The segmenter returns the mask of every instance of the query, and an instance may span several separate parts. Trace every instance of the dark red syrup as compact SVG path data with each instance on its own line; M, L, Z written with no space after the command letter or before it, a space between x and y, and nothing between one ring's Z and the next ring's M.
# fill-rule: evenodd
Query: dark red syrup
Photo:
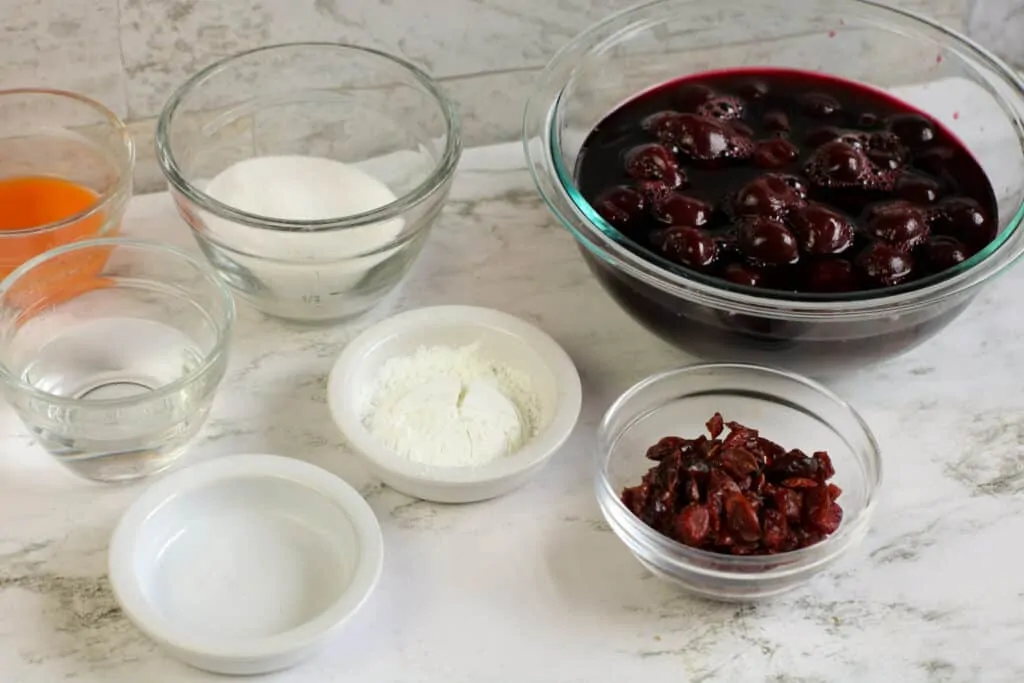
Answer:
M575 169L577 186L585 199L644 257L680 273L766 298L818 300L875 297L934 281L991 243L998 236L997 206L990 180L963 144L931 117L884 93L859 84L809 72L759 69L708 73L668 83L638 95L607 116L587 137ZM628 313L659 336L704 359L768 363L819 376L854 370L913 348L943 328L969 304L970 296L955 296L895 319L884 314L872 319L806 321L734 312L677 297L580 249L590 268Z
M991 184L971 153L937 121L884 93L859 84L809 72L778 70L747 70L709 73L665 84L644 93L613 111L589 134L579 157L575 176L581 194L604 219L632 241L679 267L771 295L791 294L834 295L906 284L950 269L993 242L997 233L997 206Z

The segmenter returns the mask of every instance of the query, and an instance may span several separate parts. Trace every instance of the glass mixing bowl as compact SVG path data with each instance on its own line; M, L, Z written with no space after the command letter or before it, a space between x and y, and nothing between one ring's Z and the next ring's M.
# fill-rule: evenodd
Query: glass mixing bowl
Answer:
M296 43L259 48L223 60L194 75L170 97L159 119L156 139L158 159L178 207L204 253L235 293L268 315L303 322L334 322L368 311L397 286L412 265L443 205L462 150L455 107L425 73L403 60L369 49L333 43ZM393 200L361 213L306 219L260 215L220 201L207 192L209 181L236 162L265 156L317 157L351 164L386 186L378 195L393 194ZM353 189L341 183L334 192L344 193ZM247 187L243 191L259 196L259 188Z
M558 53L544 71L524 114L524 142L529 169L543 198L558 219L572 232L590 269L618 304L641 324L685 352L708 360L732 360L775 365L818 377L852 370L901 354L933 336L963 312L982 286L1013 263L1024 250L1024 232L1017 229L1024 215L1024 81L997 58L960 35L920 16L866 0L721 0L711 5L687 0L658 0L621 12L584 32ZM768 296L675 266L626 238L598 215L576 190L572 176L581 147L592 128L615 107L652 87L693 73L747 67L775 67L818 71L891 91L939 119L962 118L958 135L990 177L999 202L999 236L988 248L934 280L924 280L880 292L825 296L784 294ZM950 113L951 100L964 114Z
M132 193L135 148L126 126L114 113L100 103L71 92L42 89L0 90L0 184L6 185L0 200L0 226L0 277L4 277L23 263L48 250L77 240L117 235L128 200ZM8 206L7 201L21 206Z
M724 363L694 365L649 377L625 392L607 411L598 430L598 446L595 456L597 502L612 529L643 565L657 576L701 597L725 601L752 601L777 595L802 585L832 565L864 538L869 528L882 480L882 463L878 445L868 425L850 405L821 385L795 374L752 365ZM636 486L655 463L645 457L647 449L667 435L694 438L707 432L703 422L719 411L726 421L738 421L785 447L828 451L835 468L833 482L843 490L837 502L843 507L843 519L837 531L818 544L794 551L762 556L724 555L690 547L664 536L647 526L621 502L622 488Z
M36 441L60 463L82 477L100 481L122 481L151 475L176 463L204 422L228 363L228 345L235 315L233 297L207 263L169 245L118 238L105 238L79 241L51 250L23 264L0 283L0 389Z

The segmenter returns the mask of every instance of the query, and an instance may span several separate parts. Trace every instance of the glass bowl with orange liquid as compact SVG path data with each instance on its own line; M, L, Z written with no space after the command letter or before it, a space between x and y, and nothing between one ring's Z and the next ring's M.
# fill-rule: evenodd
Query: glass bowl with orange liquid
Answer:
M124 123L105 106L75 93L42 89L0 90L0 279L25 262L48 250L83 239L111 236L117 233L127 202L131 195L135 147Z

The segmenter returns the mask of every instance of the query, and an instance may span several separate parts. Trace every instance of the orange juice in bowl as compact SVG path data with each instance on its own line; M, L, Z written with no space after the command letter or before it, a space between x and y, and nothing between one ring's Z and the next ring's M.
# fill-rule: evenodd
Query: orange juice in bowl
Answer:
M51 249L79 240L116 235L132 186L134 147L124 123L103 105L75 93L38 89L0 90L0 278L5 277L24 262ZM101 269L102 261L78 265L72 271L84 277Z

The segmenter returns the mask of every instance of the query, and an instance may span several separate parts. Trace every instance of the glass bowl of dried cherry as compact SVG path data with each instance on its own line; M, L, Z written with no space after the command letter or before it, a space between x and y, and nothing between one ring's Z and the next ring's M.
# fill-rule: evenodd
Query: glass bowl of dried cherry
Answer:
M1024 251L1024 79L996 56L934 21L870 0L719 0L712 5L686 0L656 0L623 11L590 28L566 45L543 71L523 116L527 166L544 201L573 235L589 268L612 298L639 323L688 354L709 361L741 361L781 367L817 377L850 372L905 352L935 335L962 313L976 295Z
M868 425L850 405L819 383L786 371L739 363L714 363L687 366L650 377L631 387L608 409L599 427L596 461L596 494L602 512L614 532L648 570L698 596L714 600L743 602L769 598L800 586L828 568L865 537L883 477L879 447Z

